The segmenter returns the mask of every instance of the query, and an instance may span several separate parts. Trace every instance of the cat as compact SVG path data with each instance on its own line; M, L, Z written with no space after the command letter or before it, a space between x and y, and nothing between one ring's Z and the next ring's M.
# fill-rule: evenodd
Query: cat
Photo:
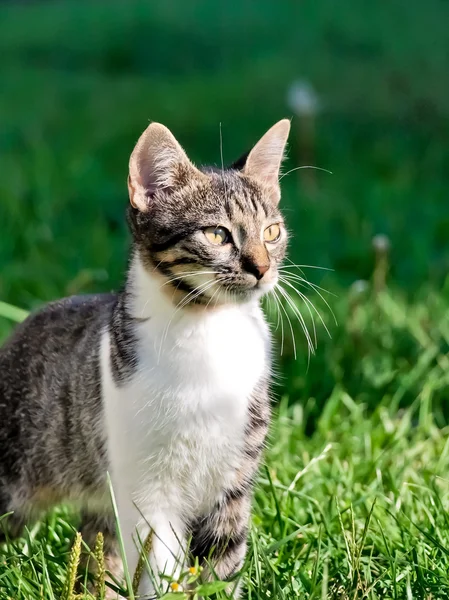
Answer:
M0 351L0 514L14 512L5 522L10 535L17 535L28 520L61 501L75 501L82 510L81 533L89 545L98 531L104 532L108 568L116 573L120 570L107 474L111 474L130 573L136 569L141 548L135 539L145 540L151 533L152 545L138 591L141 597L155 598L166 589L162 573L177 578L193 555L206 563L203 576L232 580L228 591L239 599L240 585L235 577L245 558L252 491L269 424L270 336L260 305L260 298L275 287L288 238L278 206L280 198L279 173L291 124L285 118L269 129L243 160L228 169L196 168L170 131L161 124L151 123L140 137L130 157L128 184L129 196L128 221L133 239L126 282L121 293L71 297L53 302L24 320Z

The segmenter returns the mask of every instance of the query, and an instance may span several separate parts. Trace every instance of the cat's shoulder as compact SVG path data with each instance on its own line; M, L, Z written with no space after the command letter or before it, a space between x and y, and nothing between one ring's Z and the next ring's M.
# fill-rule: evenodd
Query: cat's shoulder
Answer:
M96 294L76 295L56 300L51 302L34 312L25 320L23 324L49 324L61 320L65 321L73 319L88 319L96 316L100 313L105 313L109 314L117 300L117 295L112 293L106 293L102 294Z
M74 331L80 331L93 321L107 322L117 301L118 295L106 293L104 294L76 295L50 302L32 313L20 324L16 328L13 334L5 344L1 350L5 351L20 340L29 343L37 343L49 334L58 335L62 337L71 337Z

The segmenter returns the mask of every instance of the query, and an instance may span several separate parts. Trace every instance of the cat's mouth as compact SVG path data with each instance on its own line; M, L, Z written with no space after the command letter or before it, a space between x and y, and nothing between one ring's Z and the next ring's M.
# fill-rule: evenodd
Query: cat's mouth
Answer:
M218 280L217 285L220 291L215 293L220 294L220 303L240 303L260 298L273 290L277 281L277 275L265 280L256 280L252 277L241 281L233 281L231 282Z
M248 274L233 276L227 273L219 273L211 271L197 271L183 274L179 274L168 279L164 285L169 284L176 295L179 306L186 307L196 305L206 306L211 308L228 304L239 304L258 299L272 291L276 284L278 278L276 273L272 273L268 276L260 279Z

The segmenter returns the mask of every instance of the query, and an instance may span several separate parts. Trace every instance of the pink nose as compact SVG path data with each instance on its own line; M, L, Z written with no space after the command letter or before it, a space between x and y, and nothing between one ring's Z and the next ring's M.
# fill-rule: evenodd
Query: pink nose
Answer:
M255 276L257 280L260 280L269 269L270 265L268 257L257 257L253 255L248 255L242 257L242 266L245 271Z
M263 265L254 265L254 267L255 275L258 280L262 278L267 271L269 270L270 266L271 265L267 265L261 264Z

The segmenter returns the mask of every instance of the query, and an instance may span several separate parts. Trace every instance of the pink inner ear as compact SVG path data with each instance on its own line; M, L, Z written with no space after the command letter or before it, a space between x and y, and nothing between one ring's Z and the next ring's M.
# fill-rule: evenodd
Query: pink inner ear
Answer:
M128 180L127 180L129 196L130 203L134 208L143 212L148 209L148 197L149 195L145 189L142 185L140 175L135 178L128 174Z
M130 201L131 205L135 208L137 208L134 203L135 188L134 187L130 175L128 175L127 181L129 196Z

